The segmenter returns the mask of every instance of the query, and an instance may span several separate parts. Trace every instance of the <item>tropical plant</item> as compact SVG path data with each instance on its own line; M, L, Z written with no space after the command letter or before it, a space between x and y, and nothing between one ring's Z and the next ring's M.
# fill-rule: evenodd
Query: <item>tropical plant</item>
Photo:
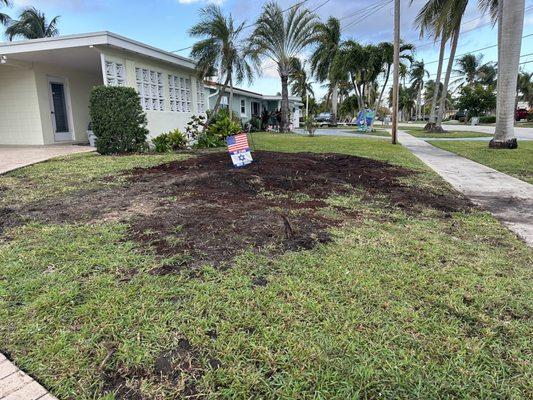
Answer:
M461 90L461 92L456 102L456 106L460 109L465 110L466 114L465 121L468 121L469 117L478 116L486 112L494 109L496 105L496 96L493 91L492 87L486 88L482 85L478 83L478 84L464 86Z
M331 89L331 110L335 120L332 122L336 123L338 103L338 83L333 79L332 70L332 62L339 50L341 42L340 22L337 18L331 17L324 23L320 23L316 25L316 39L318 44L311 57L311 68L313 73L320 83L329 80Z
M295 5L285 14L282 8L275 2L268 2L265 6L255 25L255 29L250 38L249 42L252 53L255 57L261 57L269 59L275 63L281 80L281 121L280 128L281 132L287 132L289 128L289 101L288 82L292 69L291 60L301 54L303 50L316 41L315 29L317 17L307 9L302 7L301 3Z
M454 83L457 83L459 88L463 87L466 83L466 85L474 86L479 83L486 85L494 84L496 72L493 66L489 63L482 63L483 57L483 53L476 56L472 54L465 54L456 60L456 68L452 71L460 76Z
M187 148L188 143L187 136L178 129L159 135L151 140L154 146L154 150L159 153L171 152L172 151L181 150Z
M18 20L10 20L6 29L5 34L11 42L15 38L20 37L24 39L37 39L57 36L59 33L57 26L60 16L56 16L49 21L47 19L44 13L32 7L24 9L19 15Z
M499 6L499 36L497 107L496 111L497 117L494 138L490 141L489 146L493 148L517 148L517 142L514 136L515 104L522 38L525 7L525 0L506 0L505 7Z
M377 45L377 51L381 57L384 69L384 82L379 96L377 100L377 105L378 107L381 103L385 89L388 83L390 77L390 73L393 65L394 47L392 42L382 42ZM413 63L413 58L412 54L415 48L413 44L401 42L399 50L400 61L401 65L403 60L409 61L409 63Z
M412 89L416 91L417 95L417 105L416 119L419 120L421 119L422 97L422 92L425 84L424 79L429 76L429 72L425 69L425 65L423 60L421 61L415 61L411 64L410 75L410 81Z
M191 56L196 62L196 72L200 79L213 76L218 72L223 81L213 110L216 115L227 88L230 87L230 115L232 112L234 82L238 84L246 80L251 82L258 67L258 61L240 40L240 36L245 26L244 22L236 26L231 13L227 18L223 13L220 7L214 4L210 4L200 10L200 21L189 30L190 36L203 38L193 45Z
M516 94L517 102L520 100L528 103L529 107L533 107L533 73L529 73L527 72L521 71L518 76L517 83L517 92Z
M10 19L10 18L8 15L1 12L0 13L0 25L6 25L9 23ZM3 5L4 6L8 7L12 5L11 4L10 0L0 0L0 9Z
M304 101L305 101L307 95L314 96L314 93L311 82L308 79L307 73L299 58L295 57L291 60L291 72L289 76L289 84L291 88L291 94L298 96Z

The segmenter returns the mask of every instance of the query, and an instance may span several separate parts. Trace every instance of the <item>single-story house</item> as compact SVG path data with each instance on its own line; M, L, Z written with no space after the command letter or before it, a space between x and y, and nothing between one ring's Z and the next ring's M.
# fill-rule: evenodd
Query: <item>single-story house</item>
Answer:
M242 122L247 122L253 117L260 117L264 111L273 112L281 110L281 95L266 95L239 88L233 88L233 98L232 109L235 115L241 118ZM290 119L294 128L298 128L303 104L300 98L295 96L289 96L289 101ZM211 81L205 81L204 85L208 93L208 97L209 109L213 109L217 100L222 85ZM221 103L221 107L229 107L230 89L226 88Z
M87 133L90 121L89 114L89 93L95 85L106 85L129 86L137 89L147 116L150 135L154 136L178 128L183 129L192 115L205 113L207 106L206 91L194 73L195 63L191 60L109 32L98 32L51 38L0 43L0 145L43 145L61 142L87 142Z

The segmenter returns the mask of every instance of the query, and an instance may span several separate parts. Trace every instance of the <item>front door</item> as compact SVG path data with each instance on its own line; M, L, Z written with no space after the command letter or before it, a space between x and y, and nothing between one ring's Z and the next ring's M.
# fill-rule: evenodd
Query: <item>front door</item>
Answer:
M72 133L69 125L69 117L67 103L67 97L66 86L63 80L49 79L49 91L51 114L52 123L54 131L54 137L55 141L63 141L72 140Z

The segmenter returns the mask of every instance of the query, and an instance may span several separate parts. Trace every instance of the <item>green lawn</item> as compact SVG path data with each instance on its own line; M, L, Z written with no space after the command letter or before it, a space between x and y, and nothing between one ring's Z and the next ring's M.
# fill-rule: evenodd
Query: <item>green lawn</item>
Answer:
M530 398L533 394L533 370L531 365L533 252L490 215L473 209L447 211L421 206L415 212L369 189L361 188L352 192L330 193L322 212L331 217L347 211L342 223L329 230L334 240L309 250L278 252L246 248L222 269L205 265L191 271L163 275L154 273L167 259L129 239L129 213L120 218L58 223L30 218L17 226L7 227L0 237L0 349L61 399L130 399L137 395L152 399L183 398L190 394L200 398L326 399L391 398ZM0 216L27 206L30 211L43 202L60 207L72 196L129 186L128 171L194 155L104 157L92 154L63 158L22 169L0 177ZM375 158L416 170L418 174L401 180L422 195L455 196L445 183L402 147L371 139L254 134L253 139L257 149L291 152L340 153ZM118 381L134 390L102 395ZM266 284L254 285L259 276Z
M533 184L533 141L519 141L518 149L510 150L496 150L488 148L487 142L467 141L462 142L450 141L434 141L430 144L455 153L513 176L517 178Z
M484 133L477 132L459 131L448 131L445 133L429 133L424 131L423 127L415 127L411 128L400 128L404 131L416 137L427 138L460 138L483 137L488 137L492 135Z

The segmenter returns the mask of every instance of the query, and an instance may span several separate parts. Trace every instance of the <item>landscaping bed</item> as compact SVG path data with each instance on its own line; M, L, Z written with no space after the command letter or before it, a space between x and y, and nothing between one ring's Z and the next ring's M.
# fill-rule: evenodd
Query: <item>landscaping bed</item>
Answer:
M278 398L485 398L497 393L502 397L524 398L531 392L530 366L532 251L489 215L474 208L402 147L367 139L253 134L255 164L235 170L225 152L113 157L85 155L50 161L0 177L3 232L0 237L0 349L61 399Z

